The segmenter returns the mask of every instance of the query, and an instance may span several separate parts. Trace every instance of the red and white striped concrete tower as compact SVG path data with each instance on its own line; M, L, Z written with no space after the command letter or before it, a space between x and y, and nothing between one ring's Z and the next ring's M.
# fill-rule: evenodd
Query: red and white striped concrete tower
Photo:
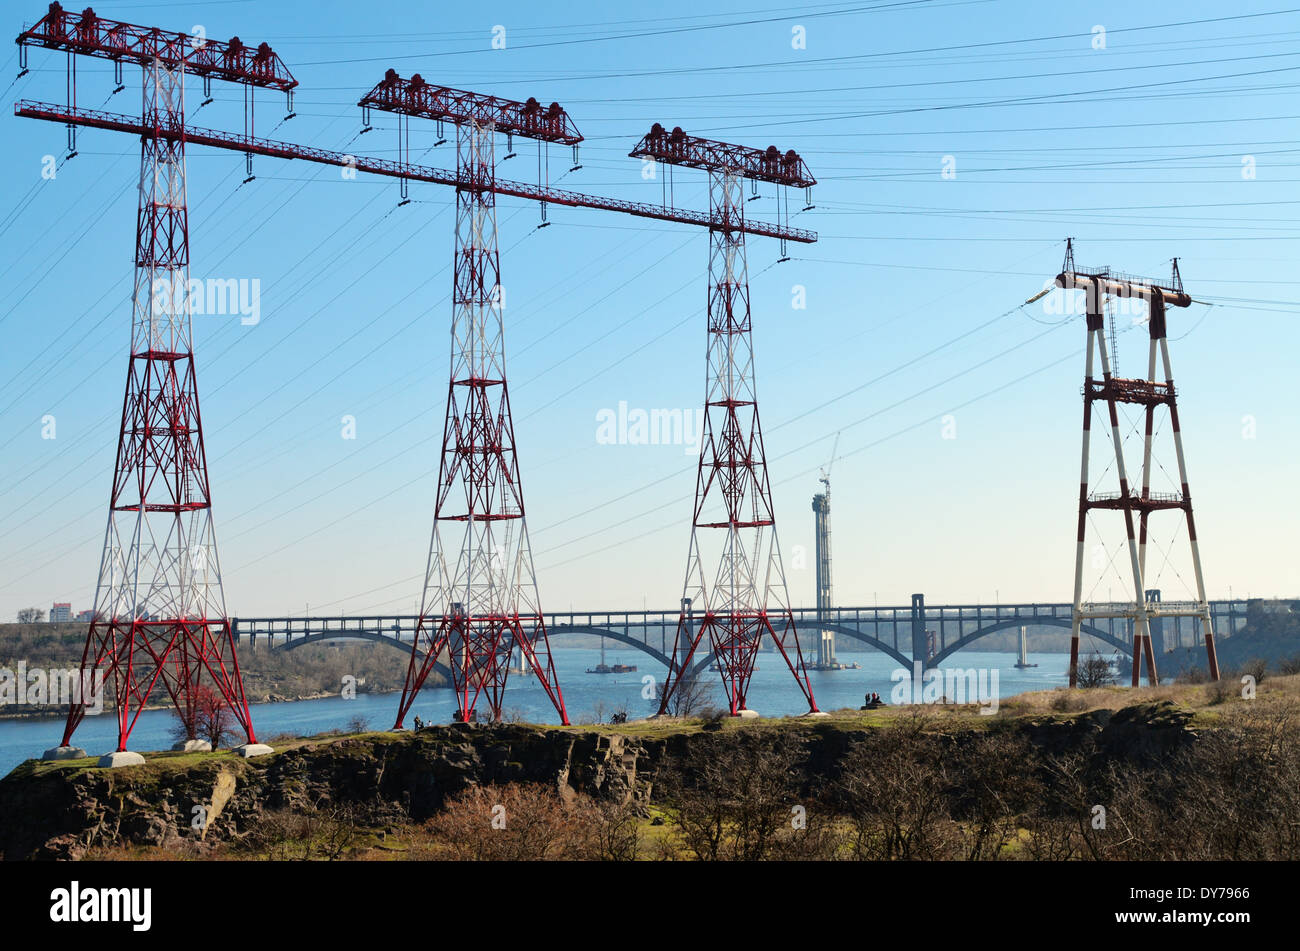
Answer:
M361 106L455 123L457 130L456 222L450 380L433 530L417 631L395 725L399 729L436 661L446 654L456 696L456 719L471 720L481 698L495 721L499 719L513 654L537 677L564 724L569 722L550 650L530 549L505 370L503 302L496 225L494 142L498 132L572 145L582 140L557 104L545 109L533 99L524 104L427 84L417 75L405 81L392 72L361 101Z
M290 91L297 84L268 46L252 49L236 40L224 43L107 20L89 10L73 15L54 3L45 17L17 38L21 47L37 46L69 52L69 106L75 105L74 53L139 64L143 69L142 136L130 358L109 511L93 613L82 662L82 689L101 670L115 695L119 751L124 751L142 708L161 691L170 699L194 739L201 706L215 701L229 708L251 744L255 738L224 603L197 391L189 291L189 252L184 139L162 131L184 127L186 73ZM62 742L67 747L84 716L87 696L70 706Z
M670 668L661 695L660 714L665 713L683 678L693 675L692 666L699 644L707 636L728 697L729 712L735 717L748 709L748 693L758 651L765 636L771 639L805 696L811 712L817 711L789 604L758 410L744 229L745 179L806 188L816 183L797 154L741 147L685 135L679 127L669 132L657 123L630 155L708 171L712 225L710 231L705 417L682 609Z
M1079 269L1074 264L1072 242L1067 242L1065 266L1055 282L1059 288L1085 290L1087 341L1085 372L1083 433L1069 683L1076 687L1080 628L1088 619L1123 618L1131 622L1134 636L1131 684L1138 686L1144 658L1149 685L1159 683L1150 630L1151 619L1165 617L1200 617L1210 675L1219 678L1210 610L1206 595L1180 427L1167 336L1166 307L1188 307L1193 301L1184 290L1175 258L1170 284L1110 272L1109 268ZM1083 581L1088 516L1094 510L1123 511L1134 599L1128 603L1084 602ZM1185 517L1198 600L1191 602L1162 601L1146 588L1148 528L1152 512L1179 509ZM1136 298L1148 304L1149 353L1146 379L1115 377L1106 341L1105 304L1107 298ZM1089 460L1092 407L1096 401L1107 404L1119 492L1089 492ZM1179 471L1180 492L1151 492L1156 411L1167 406ZM1135 404L1145 408L1145 428L1140 491L1134 491L1125 462L1118 410L1119 404ZM1102 380L1094 378L1094 359L1100 355ZM1157 381L1157 357L1163 371L1163 381Z

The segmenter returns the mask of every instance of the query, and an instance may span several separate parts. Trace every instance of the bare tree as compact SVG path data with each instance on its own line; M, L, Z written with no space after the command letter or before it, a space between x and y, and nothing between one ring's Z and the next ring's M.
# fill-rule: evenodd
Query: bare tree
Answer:
M17 622L24 624L39 623L43 621L46 613L41 609L33 607L28 608L20 609L17 613Z
M695 670L687 669L676 682L665 711L668 715L676 717L688 717L702 712L712 705L713 695L713 687L704 681ZM651 701L653 709L657 712L662 704L666 681L661 681L656 684L655 694Z
M800 788L805 751L794 736L739 733L719 735L715 742L694 744L684 759L666 766L655 780L663 786L665 804L688 852L699 860L753 860L818 857L829 840L821 834L825 810Z
M237 737L235 720L223 697L205 683L196 688L193 704L188 711L178 709L174 711L176 722L172 727L171 736L178 741L193 740L206 740L214 750L228 744Z
M1116 685L1117 681L1113 662L1094 652L1079 664L1077 670L1077 682L1079 687L1085 689Z

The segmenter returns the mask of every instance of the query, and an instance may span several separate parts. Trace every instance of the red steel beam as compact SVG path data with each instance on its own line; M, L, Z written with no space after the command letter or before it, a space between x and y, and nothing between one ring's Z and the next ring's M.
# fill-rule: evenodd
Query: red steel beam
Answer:
M564 109L554 102L544 108L535 97L521 102L426 83L418 73L407 79L402 78L392 69L388 69L383 80L358 102L359 106L460 124L470 122L493 126L495 131L548 142L575 145L584 140Z
M679 126L670 132L656 122L629 155L633 157L649 157L661 162L713 171L735 173L747 178L795 187L809 187L817 183L800 156L792 150L782 153L774 146L769 146L766 150L730 144L685 134Z
M453 171L363 156L186 125L179 128L162 125L156 128L133 116L21 99L14 107L16 116L143 135L157 134L168 139L183 139L189 143L285 159L300 159L317 163L358 169L369 173L451 186L461 184ZM505 180L496 179L490 189L497 194L565 206L619 212L640 217L705 227L720 225L709 213L604 197ZM818 241L816 232L746 218L736 229L749 234L809 244Z
M186 73L288 91L299 85L280 59L265 42L254 48L241 42L237 36L225 42L120 22L100 17L88 6L80 15L65 10L55 1L41 20L18 36L15 42L20 46L36 46L146 65L157 59L170 70L183 65Z

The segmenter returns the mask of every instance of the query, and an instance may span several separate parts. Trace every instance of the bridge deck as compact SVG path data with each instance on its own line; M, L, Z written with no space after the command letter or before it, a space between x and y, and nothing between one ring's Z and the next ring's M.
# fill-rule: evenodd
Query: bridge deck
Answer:
M1073 610L1071 603L1032 603L929 605L918 595L918 604L835 608L818 613L816 608L793 608L797 629L811 633L821 628L890 655L907 665L914 653L925 653L928 663L935 664L988 634L1021 626L1070 628ZM249 644L285 648L335 639L360 639L382 642L408 650L414 640L418 616L389 614L364 616L231 618L235 637ZM573 633L605 637L638 649L666 666L672 651L679 618L678 610L573 610L544 614L550 637ZM1198 603L1153 601L1148 606L1153 636L1167 647L1200 644L1200 619L1208 608L1217 637L1231 636L1245 623L1248 608L1245 598ZM1131 622L1123 613L1132 611L1132 604L1085 605L1083 631L1121 651L1128 651L1132 639ZM802 643L808 648L814 639L806 634Z

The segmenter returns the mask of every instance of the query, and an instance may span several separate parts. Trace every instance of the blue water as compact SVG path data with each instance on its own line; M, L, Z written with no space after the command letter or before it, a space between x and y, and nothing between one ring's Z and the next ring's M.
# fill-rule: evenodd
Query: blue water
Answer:
M644 676L662 677L665 669L636 650L607 651L607 663L638 664L637 673L593 675L584 672L601 660L597 649L556 649L555 661L571 723L593 722L599 705L603 705L603 720L624 704L632 718L653 714L650 701L642 698ZM347 729L354 717L366 718L370 730L391 728L400 696L394 693L290 702L252 705L254 728L261 740L280 734L311 735L333 729ZM818 705L823 710L860 707L866 692L875 691L888 701L897 662L882 653L839 651L839 661L860 663L862 670L810 671L809 676ZM1016 671L1013 654L963 650L949 659L948 668L998 669L1000 697L1061 686L1067 682L1068 654L1035 654L1029 659L1039 667ZM748 695L748 705L767 717L807 713L807 706L790 673L778 654L762 653ZM0 720L0 775L60 742L64 722L60 719ZM558 723L558 716L536 679L512 674L504 703L505 713L531 722ZM142 712L131 737L130 748L140 751L169 749L174 718L168 709ZM72 742L94 756L116 748L116 719L110 714L85 718ZM431 723L449 723L455 702L448 689L425 689L406 720L409 727L415 715ZM713 702L722 706L723 693L717 673L709 673L705 680L715 684Z

